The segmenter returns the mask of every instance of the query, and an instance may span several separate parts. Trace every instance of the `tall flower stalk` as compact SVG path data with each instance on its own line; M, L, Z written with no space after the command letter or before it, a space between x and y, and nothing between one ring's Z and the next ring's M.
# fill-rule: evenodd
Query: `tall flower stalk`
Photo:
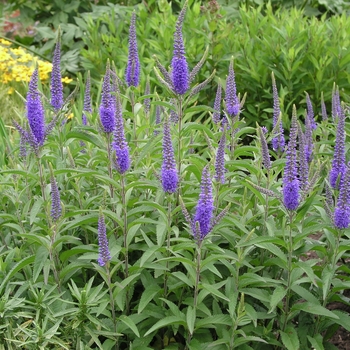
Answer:
M287 157L283 179L283 201L286 208L291 211L296 210L299 204L300 196L299 192L300 190L298 175L297 156L296 144L297 138L297 123L296 108L293 104L292 120L290 130L290 137L287 148L286 159Z
M105 220L101 206L99 210L98 225L98 240L99 252L98 263L100 266L105 268L106 272L106 280L110 298L110 304L111 310L114 329L114 333L116 331L117 320L115 312L115 305L112 286L111 278L110 265L109 261L111 260L111 255L109 249L108 239L107 237Z
M87 119L86 112L91 114L92 113L91 96L91 84L90 71L88 71L85 85L84 100L82 118L82 123L83 125L87 125Z
M102 89L101 103L99 109L100 119L103 132L107 134L107 136L111 134L115 128L115 108L114 97L111 93L111 73L109 59L107 62L105 75L103 80Z
M52 232L50 240L49 256L53 267L53 271L54 277L58 287L59 292L60 290L60 280L58 271L57 267L59 258L58 260L57 252L55 252L54 243L55 245L57 230L57 223L60 218L62 214L62 210L59 191L58 186L56 181L51 163L49 163L50 172L51 192L51 212L50 214L52 222L51 228Z
M338 262L346 251L347 250L340 251L340 241L342 236L344 236L344 230L348 228L350 224L350 161L346 167L343 181L341 182L335 208L334 207L333 197L329 187L326 187L326 210L331 219L335 229L335 239L329 240L329 245L331 248L329 254L329 261L324 270L327 275L327 281L329 281L323 289L323 307L326 307L329 301L330 293L332 286L331 282L339 267ZM314 334L318 334L321 320L321 316L318 316L316 321ZM329 278L329 273L332 277L332 279Z
M115 168L120 175L121 189L120 197L121 197L123 212L123 233L125 264L124 273L126 279L129 275L129 267L128 244L127 234L128 232L127 211L126 196L126 174L130 167L129 147L125 137L123 116L122 111L122 107L120 99L119 90L116 93L116 127L113 134L113 140L112 147L115 152ZM129 307L129 294L127 291L126 300L126 309L128 313Z
M202 245L205 238L212 230L215 225L225 216L229 209L229 205L217 216L214 215L214 202L212 190L212 182L210 174L209 165L204 167L202 172L200 193L193 219L192 219L185 206L180 196L180 202L183 214L190 227L197 244L196 249L196 274L194 288L194 300L193 305L195 311L197 307L199 286L200 281ZM192 337L193 333L189 332L187 340L188 345Z
M176 94L181 96L187 92L189 88L189 81L190 77L189 74L189 70L187 62L185 55L185 48L183 40L182 31L182 27L184 20L187 7L187 2L186 2L180 13L176 23L176 26L174 36L174 45L173 56L171 64L171 74L173 89Z
M63 97L63 89L62 78L60 69L61 57L61 46L60 29L58 32L58 37L57 42L54 49L52 65L51 82L50 86L51 94L51 104L55 111L55 112L59 111L62 107L64 102Z
M214 104L214 108L215 112L213 114L213 121L216 125L217 124L220 122L221 110L222 89L220 81L219 82L217 88Z
M128 87L138 87L140 80L140 63L138 55L137 41L136 30L136 14L134 11L132 14L129 31L128 61L126 71L125 79ZM135 90L131 89L130 94L130 102L132 110L133 120L133 133L135 145L137 145L137 117L135 113L135 98L134 91Z
M272 79L273 101L273 127L275 131L273 136L272 143L273 150L277 151L278 150L282 152L284 151L285 144L284 131L281 118L281 114L280 105L277 87L275 78L273 72L271 73Z
M329 178L330 184L332 188L338 188L338 180L340 184L341 183L343 175L345 171L346 164L345 155L345 136L346 138L345 129L345 112L341 106L339 113L337 120L338 120L336 138L333 158L332 165Z
M260 142L261 148L262 159L262 163L267 172L266 181L266 188L269 189L270 185L270 179L271 161L268 147L265 135L265 129L264 129L259 126L258 127L258 134ZM269 203L268 202L268 194L265 193L265 206L264 231L264 235L266 231L266 225L268 214ZM264 252L263 252L261 261L263 261L264 256Z
M288 211L289 225L289 236L284 238L288 243L287 281L285 306L284 311L284 320L282 328L283 332L286 329L288 317L290 310L289 306L290 302L291 290L290 292L291 284L293 246L293 238L292 229L295 212L299 205L300 199L300 185L298 176L297 153L296 147L298 130L296 108L294 104L293 107L289 141L287 146L286 159L287 157L283 179L283 202L285 207Z
M107 141L107 148L108 166L109 178L113 179L112 165L111 140L112 134L116 127L116 111L115 96L112 95L111 76L110 61L109 63L109 59L107 62L105 75L104 76L102 86L102 90L101 103L99 109L100 119L102 130L106 135ZM114 188L110 183L110 194L112 199L114 196Z
M173 147L172 145L170 129L170 124L168 118L164 121L163 145L163 160L161 174L161 178L163 190L167 193L175 193L178 187L179 178L178 177L178 170L177 172Z

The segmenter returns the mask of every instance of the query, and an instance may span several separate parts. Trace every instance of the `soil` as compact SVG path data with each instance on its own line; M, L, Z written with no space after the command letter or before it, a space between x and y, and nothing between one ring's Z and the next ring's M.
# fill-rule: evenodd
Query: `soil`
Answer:
M341 327L340 327L333 337L331 338L330 342L339 349L342 350L350 350L350 332Z

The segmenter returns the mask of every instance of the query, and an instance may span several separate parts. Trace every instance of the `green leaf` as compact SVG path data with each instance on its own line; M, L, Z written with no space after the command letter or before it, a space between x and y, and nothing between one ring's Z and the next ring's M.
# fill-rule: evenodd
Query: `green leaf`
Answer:
M274 291L272 295L271 294L270 308L268 312L269 313L273 312L278 304L279 303L281 302L286 295L287 293L287 288L281 287L283 286L278 286Z
M275 245L271 243L257 243L255 245L261 248L269 250L270 252L282 260L283 264L284 262L287 267L287 258L286 256L280 248Z
M295 329L291 327L287 327L286 332L280 331L281 338L283 343L288 350L299 350L300 348L300 344L297 333Z
M197 321L196 326L196 331L197 329L206 328L216 328L216 325L221 325L232 326L232 321L229 315L219 314L221 315L215 315L206 317Z
M30 213L30 224L31 226L37 217L37 215L41 208L43 201L40 197L39 199L35 200L34 204Z
M350 331L350 317L348 313L345 313L339 310L333 310L333 313L339 318L333 321L338 324L348 331L349 333Z
M308 302L303 303L293 304L292 311L300 310L309 313L316 315L319 315L329 317L333 319L339 319L339 317L334 313L324 307L320 305L315 304Z
M140 314L144 309L153 299L159 292L161 290L159 286L157 284L153 284L149 286L147 286L140 299L138 307L138 314Z
M211 285L204 283L203 282L202 287L203 289L207 290L211 294L216 296L228 302L230 300L226 296L217 289L216 289L215 285Z
M166 326L171 325L182 325L186 328L186 324L183 319L177 316L169 316L162 319L152 326L144 335L145 336L146 336L159 329Z
M330 289L331 284L335 271L330 265L327 265L322 271L322 286L323 296L323 300L326 300Z
M155 258L155 252L156 252L161 248L157 245L155 245L151 247L148 247L146 251L143 254L140 260L140 267L144 267L143 266L150 258L152 258L152 262Z
M33 269L33 282L35 283L44 266L46 263L49 253L46 247L42 246L38 248L35 255L35 259Z
M121 321L130 328L137 337L141 337L140 336L138 329L136 325L131 319L131 318L125 315L121 315L119 318L120 322Z
M323 337L319 334L318 333L315 337L307 336L307 338L310 343L312 347L312 349L317 350L324 350L323 341Z
M171 275L172 277L176 277L177 278L186 284L190 287L193 287L193 283L191 281L183 272L179 271L174 271L176 272L172 272Z
M2 282L0 286L0 296L1 294L2 296L4 287L5 287L10 279L17 273L22 269L27 266L33 263L35 259L35 257L36 256L32 255L31 256L24 258L14 265L14 266L5 277Z
M195 324L196 318L196 309L191 306L188 306L187 311L186 317L187 325L189 332L192 335L194 331Z
M310 292L304 288L299 285L296 284L291 287L291 288L293 291L304 299L312 304L319 305L319 302L317 298Z

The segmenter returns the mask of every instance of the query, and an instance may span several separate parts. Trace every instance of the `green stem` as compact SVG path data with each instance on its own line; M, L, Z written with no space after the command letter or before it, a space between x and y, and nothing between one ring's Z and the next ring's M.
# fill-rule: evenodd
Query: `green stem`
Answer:
M179 97L178 102L178 143L178 173L180 177L181 169L181 155L182 143L181 141L182 125L183 114L182 109L182 101L181 97Z
M332 278L332 280L334 276L336 271L337 262L337 258L339 251L341 232L340 230L337 230L337 236L335 248L332 254L331 264ZM325 298L324 298L322 306L325 307L327 306L331 284L330 282L327 289L327 292ZM320 314L319 316L318 314L317 318L314 331L314 335L318 334L321 318Z
M284 314L285 312L285 317L282 329L282 331L285 331L287 324L288 316L289 312L290 294L291 281L292 265L293 244L292 235L292 225L294 213L293 211L289 211L289 229L288 250L288 263L287 270L288 268L287 275L287 290Z
M109 266L109 262L107 262L106 267L107 278L108 288L109 292L111 309L113 322L113 328L115 334L117 331L117 321L115 311L115 306L113 294L111 279L110 271ZM117 349L117 343L115 346L115 349Z
M39 154L37 158L39 171L40 183L41 187L42 197L44 201L44 203L46 202L45 189L44 179L43 175L42 166L40 160L40 156Z
M58 262L57 255L54 251L53 246L55 242L56 238L56 223L53 223L52 229L54 230L50 239L50 245L49 254L50 258L53 268L53 272L55 280L57 284L58 291L61 292L59 274L58 275L57 264Z
M171 232L172 214L171 195L168 196L168 201L167 230L167 258L171 257L170 256L170 242ZM169 262L167 259L166 264L166 269L164 273L164 297L166 300L167 296L167 286L168 276Z
M196 249L197 253L196 263L197 261L196 268L196 276L194 294L194 299L193 303L194 309L195 312L197 308L199 289L200 275L201 255L201 251L203 240L199 241ZM189 332L187 340L187 344L186 348L188 349L189 348L189 344L194 334Z
M125 279L128 278L129 274L129 260L128 251L127 230L127 224L128 226L127 217L126 196L125 178L125 174L121 174L121 194L123 210L123 234L124 246L125 254L124 252L125 262L125 266L124 275ZM126 312L128 315L129 309L129 294L127 290L126 297Z
M135 148L137 151L137 118L135 114L135 98L134 91L131 91L130 94L130 100L132 112L133 118L133 136L135 144Z
M108 170L109 176L113 181L113 173L112 164L111 139L111 133L107 133L107 144L108 162ZM110 184L110 195L113 201L114 197L114 189L112 184Z

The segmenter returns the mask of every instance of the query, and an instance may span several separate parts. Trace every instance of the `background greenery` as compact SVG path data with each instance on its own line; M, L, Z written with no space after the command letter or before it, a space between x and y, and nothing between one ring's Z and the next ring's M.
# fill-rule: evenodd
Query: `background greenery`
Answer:
M268 125L271 119L271 71L275 74L280 93L284 123L288 124L292 104L296 103L301 109L305 109L305 90L309 93L316 112L320 111L321 92L324 92L326 103L330 107L332 89L334 82L339 86L342 99L348 101L349 68L350 56L349 48L350 24L347 15L349 5L341 1L297 1L293 2L275 1L268 4L261 4L257 1L238 2L220 1L209 1L203 5L198 1L190 1L189 15L185 19L184 35L190 68L195 66L207 46L209 47L209 56L196 81L202 81L215 69L217 78L199 95L198 104L213 105L218 77L224 84L229 59L234 56L238 91L242 94L247 92L247 107L243 113L249 125L265 120ZM172 6L166 1L150 1L137 4L130 2L127 7L116 2L94 4L90 2L42 2L10 2L12 9L21 8L20 17L12 19L34 27L35 36L16 36L17 40L31 47L50 60L56 37L55 30L61 25L63 46L62 69L74 75L89 69L97 83L104 71L107 57L115 61L119 75L123 76L126 64L128 20L134 7L137 11L138 21L137 33L140 53L143 63L143 86L147 75L151 76L152 92L157 84L152 73L155 54L165 66L170 64L172 52L172 38L175 20L180 4L175 1Z

